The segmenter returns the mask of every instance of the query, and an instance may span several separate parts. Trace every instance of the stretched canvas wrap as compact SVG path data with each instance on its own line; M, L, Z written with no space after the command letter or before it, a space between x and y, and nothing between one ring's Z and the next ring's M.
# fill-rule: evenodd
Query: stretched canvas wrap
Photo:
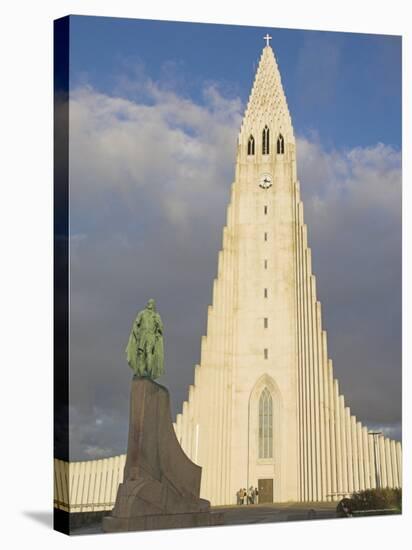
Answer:
M54 412L55 416L54 499L55 529L68 534L103 533L362 516L400 513L402 484L401 404L401 37L391 36L94 17L68 16L54 22L55 135L55 330Z

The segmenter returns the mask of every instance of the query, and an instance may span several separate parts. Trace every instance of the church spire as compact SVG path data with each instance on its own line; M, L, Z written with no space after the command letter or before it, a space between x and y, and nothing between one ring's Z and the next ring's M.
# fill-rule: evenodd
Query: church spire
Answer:
M284 137L285 141L292 144L294 141L293 129L288 107L281 80L280 74L274 53L268 42L271 38L268 34L264 38L267 44L263 48L243 120L240 132L240 140L248 139L249 135L254 133L259 134L266 125L272 130L274 135L281 133Z

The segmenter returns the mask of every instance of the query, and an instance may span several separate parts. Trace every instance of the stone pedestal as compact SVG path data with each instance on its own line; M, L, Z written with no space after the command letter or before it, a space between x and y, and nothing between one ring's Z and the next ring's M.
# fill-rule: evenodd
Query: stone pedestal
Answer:
M127 456L124 473L124 481L119 486L115 505L111 515L103 518L103 531L110 532L212 525L220 522L218 518L210 513L210 502L200 498L201 468L192 462L184 453L175 435L170 412L169 392L166 388L149 379L133 379L131 386L129 431Z

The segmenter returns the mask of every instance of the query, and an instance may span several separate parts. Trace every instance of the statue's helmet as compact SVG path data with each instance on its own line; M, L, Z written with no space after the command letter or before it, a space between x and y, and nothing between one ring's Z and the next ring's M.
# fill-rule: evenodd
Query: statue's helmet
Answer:
M155 310L155 300L153 299L149 299L147 303L147 306L145 306L149 309Z

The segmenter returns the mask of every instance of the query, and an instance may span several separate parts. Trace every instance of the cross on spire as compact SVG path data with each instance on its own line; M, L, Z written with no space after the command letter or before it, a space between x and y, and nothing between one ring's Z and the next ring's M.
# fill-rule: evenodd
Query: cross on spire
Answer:
M269 46L269 41L273 38L267 33L265 37L263 37L266 41L266 46Z

